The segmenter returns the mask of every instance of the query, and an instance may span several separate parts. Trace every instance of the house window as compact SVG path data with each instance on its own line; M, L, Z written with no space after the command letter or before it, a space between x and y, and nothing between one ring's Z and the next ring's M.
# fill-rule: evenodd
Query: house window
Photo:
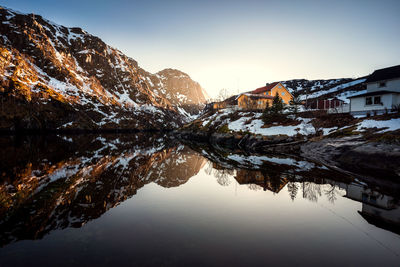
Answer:
M280 93L282 94L283 97L285 94L285 92Z
M366 100L365 105L382 105L381 98L381 96L376 96L372 97L366 97L365 100Z
M379 85L379 87L386 87L386 82L380 82Z

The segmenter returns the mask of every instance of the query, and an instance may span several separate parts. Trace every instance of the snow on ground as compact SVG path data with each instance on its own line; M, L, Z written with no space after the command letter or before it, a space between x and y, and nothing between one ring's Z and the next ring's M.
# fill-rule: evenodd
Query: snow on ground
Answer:
M380 131L392 131L399 130L400 128L400 118L396 118L398 119L383 120L385 121L378 120L374 120L370 119L364 120L357 125L357 131L361 131L369 128L376 128L380 129L381 128L386 128Z
M205 120L204 122L203 120L202 126L204 127L208 124L210 120Z
M72 126L73 122L69 122L57 128L60 129L65 128L69 126Z
M334 131L338 129L338 127L332 127L330 128L322 128L321 130L323 131L323 135L327 135Z
M312 119L301 119L300 124L293 126L273 126L266 128L262 128L264 122L260 119L256 119L247 124L244 123L250 119L247 117L243 117L239 119L228 124L228 128L233 131L238 131L236 132L244 131L248 131L254 134L269 135L282 135L293 136L299 134L306 135L315 134L315 129L310 122Z
M180 107L177 107L178 112L180 113L187 118L188 118L189 122L190 121L194 120L198 118L199 114L195 114L193 115L187 112L187 111Z
M179 93L176 95L176 98L178 98L179 102L185 102L187 100L187 96Z
M135 109L138 110L145 111L146 112L155 114L158 113L162 115L164 114L161 110L156 107L152 105L146 104L144 104L140 106Z
M359 84L365 81L367 79L359 79L346 83L342 84L326 90L323 90L310 93L312 94L305 95L305 94L301 96L300 97L301 100L305 100L307 98L314 98L330 93L346 88L352 86ZM344 98L345 94L341 97ZM346 97L350 96L351 95L346 95Z
M219 125L217 124L224 125L222 124L226 121L227 123L229 120L229 118L224 120L223 122L220 122L222 117L226 116L233 112L233 110L232 110L228 108L221 110L212 115L208 118L207 123L205 122L203 122L203 126L207 125L211 121L210 126Z

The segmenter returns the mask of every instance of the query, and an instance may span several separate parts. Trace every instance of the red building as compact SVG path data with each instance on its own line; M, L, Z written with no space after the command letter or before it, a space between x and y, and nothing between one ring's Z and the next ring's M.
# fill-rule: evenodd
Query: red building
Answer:
M318 99L308 100L306 104L306 108L309 109L313 109L328 110L328 109L341 107L344 103L345 102L341 100L336 98L332 98L334 99Z

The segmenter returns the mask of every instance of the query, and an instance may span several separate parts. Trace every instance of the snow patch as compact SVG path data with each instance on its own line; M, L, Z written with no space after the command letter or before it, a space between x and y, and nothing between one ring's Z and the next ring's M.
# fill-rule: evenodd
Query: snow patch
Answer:
M293 136L299 134L306 135L315 134L315 129L310 122L312 119L301 119L300 124L293 126L273 126L266 128L261 128L264 126L264 122L260 119L256 119L251 121L250 123L246 124L244 123L250 118L244 117L239 119L228 124L228 128L233 131L239 132L244 130L244 132L248 131L254 134L269 135L282 135Z
M383 120L385 121L377 120L373 120L369 119L367 120L363 120L361 123L357 124L357 131L361 131L370 128L379 128L377 129L385 128L379 131L382 132L399 130L400 128L400 118L396 118L398 119Z

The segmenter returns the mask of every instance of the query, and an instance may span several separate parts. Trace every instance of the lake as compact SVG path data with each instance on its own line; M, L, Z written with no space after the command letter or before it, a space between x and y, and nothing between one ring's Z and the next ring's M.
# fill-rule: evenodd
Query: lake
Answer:
M273 155L250 155L237 151L226 151L196 144L184 144L163 134L140 133L136 134L17 136L0 136L0 204L0 266L107 266L111 265L132 266L306 266L313 265L336 266L400 266L400 184L382 179L364 179L337 172L319 164L291 156Z

